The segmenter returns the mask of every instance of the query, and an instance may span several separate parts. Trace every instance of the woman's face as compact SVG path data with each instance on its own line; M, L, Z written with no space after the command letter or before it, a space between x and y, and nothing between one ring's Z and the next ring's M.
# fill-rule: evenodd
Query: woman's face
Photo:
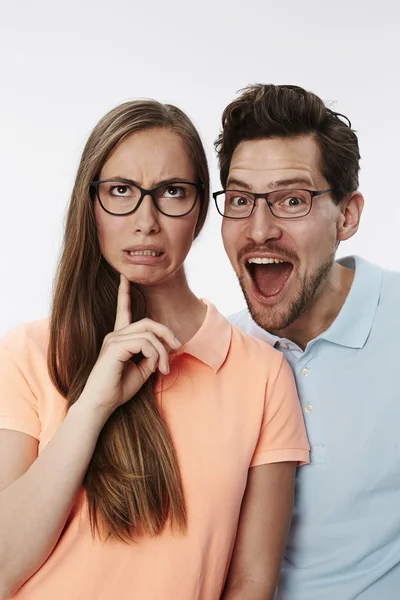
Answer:
M175 218L162 214L156 207L150 195L146 195L136 211L123 217L106 213L96 197L95 210L101 251L106 261L117 271L123 274L132 282L142 286L153 286L164 283L183 273L183 264L192 244L200 207L200 197L191 213ZM197 183L196 173L184 142L180 136L166 128L156 128L131 134L109 156L100 173L99 180L116 180L117 184L100 184L101 203L113 211L125 212L133 207L141 192L124 181L118 185L118 180L129 180L147 190L162 185L157 193L157 202L163 211L176 213L190 204L189 194L196 194L196 190L188 186L173 185L173 182Z

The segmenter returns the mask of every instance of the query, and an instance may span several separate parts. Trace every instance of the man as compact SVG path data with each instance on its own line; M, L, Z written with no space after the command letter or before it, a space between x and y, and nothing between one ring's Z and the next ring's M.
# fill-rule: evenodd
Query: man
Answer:
M400 275L383 270L355 256L335 261L337 246L357 233L364 200L358 189L359 153L357 137L344 117L326 108L321 99L297 86L252 85L224 110L222 131L216 143L223 191L213 194L219 211L224 216L222 230L224 245L240 283L249 309L231 318L239 327L275 346L287 358L295 375L311 447L311 464L298 471L294 512L277 597L281 600L392 600L400 598L400 390L397 349L400 332Z

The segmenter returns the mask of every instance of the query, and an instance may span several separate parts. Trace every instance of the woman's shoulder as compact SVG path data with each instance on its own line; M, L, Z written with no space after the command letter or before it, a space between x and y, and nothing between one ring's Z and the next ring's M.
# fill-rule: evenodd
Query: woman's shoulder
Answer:
M9 331L1 338L0 342L2 346L14 352L37 352L46 353L49 341L49 317L48 317L35 321L22 323Z

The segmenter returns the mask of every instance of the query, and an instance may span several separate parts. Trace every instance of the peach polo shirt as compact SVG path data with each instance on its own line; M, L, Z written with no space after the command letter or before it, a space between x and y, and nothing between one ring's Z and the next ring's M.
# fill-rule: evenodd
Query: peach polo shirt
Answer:
M170 375L160 378L156 393L161 411L169 427L178 457L188 510L188 527L185 535L172 534L168 526L157 538L143 537L130 544L111 541L104 543L92 537L89 529L84 490L77 498L60 539L50 557L13 597L19 600L196 600L218 600L222 591L235 539L241 503L245 489L248 470L252 466L283 461L309 462L309 449L301 411L291 370L282 355L267 344L249 336L230 324L210 303L206 302L207 310L205 321L193 338L172 358ZM26 433L38 439L40 453L59 427L65 414L65 401L52 384L47 373L48 320L21 326L6 336L0 344L0 427Z

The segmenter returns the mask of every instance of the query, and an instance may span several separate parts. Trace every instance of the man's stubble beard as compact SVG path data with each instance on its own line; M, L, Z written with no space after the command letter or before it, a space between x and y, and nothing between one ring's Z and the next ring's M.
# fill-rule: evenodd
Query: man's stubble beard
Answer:
M283 329L288 327L303 315L314 303L318 297L322 285L329 275L335 260L335 251L333 251L325 263L319 266L317 270L303 279L301 286L296 296L290 303L287 311L279 311L277 306L270 307L266 306L262 311L256 309L252 302L251 297L246 288L245 283L245 278L242 271L239 276L239 282L250 313L254 321L263 329L271 333L276 333Z

